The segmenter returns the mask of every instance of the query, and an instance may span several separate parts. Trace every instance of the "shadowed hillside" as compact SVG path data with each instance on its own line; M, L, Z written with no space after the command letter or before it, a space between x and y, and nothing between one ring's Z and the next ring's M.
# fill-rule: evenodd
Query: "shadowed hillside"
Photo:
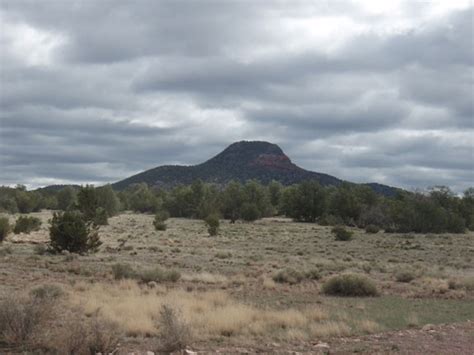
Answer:
M244 182L250 179L255 179L265 184L273 180L279 181L284 185L289 185L307 180L317 180L322 186L338 186L344 181L326 174L305 170L292 163L279 146L271 143L258 141L240 141L232 144L216 156L201 164L190 166L173 166L169 165L157 167L138 174L113 184L114 189L122 190L132 184L145 182L151 186L170 187L180 184L189 184L198 179L208 183L225 184L232 180ZM396 192L395 188L379 184L367 184L377 192L386 195L392 195Z

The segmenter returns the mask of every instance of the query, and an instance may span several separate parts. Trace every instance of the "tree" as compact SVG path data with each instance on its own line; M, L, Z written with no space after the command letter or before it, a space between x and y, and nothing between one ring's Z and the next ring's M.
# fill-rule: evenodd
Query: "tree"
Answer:
M349 220L356 221L359 217L360 213L362 209L362 204L358 200L356 194L351 186L351 185L344 183L333 192L330 197L329 208L331 214L337 215L343 218L347 222L351 221Z
M97 226L90 221L86 221L82 213L75 211L67 211L62 213L54 213L51 221L50 222L50 246L53 251L58 252L65 250L70 252L79 253L92 252L96 251L101 244L98 232Z
M104 209L109 217L116 215L120 209L120 201L115 192L112 188L110 184L104 186L96 189L98 202L98 205Z
M146 212L154 212L158 210L161 206L161 202L145 182L140 184L136 184L127 189L128 199L129 208L133 210L133 211L145 213Z
M66 187L62 189L58 192L57 197L58 209L65 211L70 209L74 207L74 206L77 202L77 193L75 189L70 186L66 186Z
M269 183L268 188L268 193L271 205L272 205L275 213L278 213L280 208L280 201L282 196L283 186L280 182L274 180Z
M327 198L325 189L319 185L319 183L315 181L305 181L286 190L283 195L283 208L286 215L298 221L311 222L315 222L317 218L323 215L326 209L326 202Z
M231 181L226 187L223 193L223 208L224 218L230 219L231 223L234 223L240 216L241 207L243 203L243 195L242 186L239 182Z
M91 185L86 185L85 187L81 187L77 195L77 205L78 209L82 212L84 218L88 221L93 221L97 213L99 206L99 202L97 193L95 188Z

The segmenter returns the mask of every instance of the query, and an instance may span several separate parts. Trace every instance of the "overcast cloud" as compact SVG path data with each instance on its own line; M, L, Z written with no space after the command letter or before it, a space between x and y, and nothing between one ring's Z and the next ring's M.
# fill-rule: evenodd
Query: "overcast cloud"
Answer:
M295 163L307 169L326 173L355 182L378 182L410 189L446 184L458 192L474 184L474 53L473 32L474 10L470 1L265 1L120 1L0 0L0 184L11 185L19 183L32 187L61 183L103 183L116 181L146 169L165 164L193 164L202 162L237 140L267 140L278 144Z

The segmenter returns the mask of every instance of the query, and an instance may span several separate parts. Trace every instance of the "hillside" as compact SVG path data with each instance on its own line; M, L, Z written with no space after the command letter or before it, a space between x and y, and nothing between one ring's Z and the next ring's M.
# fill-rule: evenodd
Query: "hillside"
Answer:
M273 180L280 181L284 186L308 180L317 180L322 186L339 186L344 181L326 174L306 170L294 164L278 145L266 142L256 141L240 141L232 144L219 154L203 163L192 166L175 166L169 165L157 167L135 175L113 184L114 189L123 190L132 184L144 182L152 186L171 187L180 184L189 184L198 179L208 183L225 184L232 180L244 182L250 179L255 179L265 184ZM397 189L384 185L374 183L366 184L379 193L386 195L393 195Z

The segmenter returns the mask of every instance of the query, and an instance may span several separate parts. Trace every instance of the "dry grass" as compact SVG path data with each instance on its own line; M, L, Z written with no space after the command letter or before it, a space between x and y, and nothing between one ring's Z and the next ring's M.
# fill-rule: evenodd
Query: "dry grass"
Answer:
M104 318L118 323L129 336L143 336L158 335L156 321L160 316L159 311L165 304L182 313L184 319L200 339L207 339L219 336L235 336L277 334L285 339L292 339L298 334L307 338L317 329L322 334L336 335L348 333L348 326L341 323L327 322L328 314L322 309L318 307L309 307L303 310L290 309L282 310L261 309L238 302L223 291L191 292L180 290L171 290L165 293L142 287L132 280L124 280L114 284L98 284L82 285L70 296L73 304L80 305L85 309L86 314L93 314L98 312Z
M208 272L201 272L203 273L191 274L183 274L181 278L183 281L196 282L201 282L207 284L216 284L225 283L229 280L226 276L217 274L213 274Z

